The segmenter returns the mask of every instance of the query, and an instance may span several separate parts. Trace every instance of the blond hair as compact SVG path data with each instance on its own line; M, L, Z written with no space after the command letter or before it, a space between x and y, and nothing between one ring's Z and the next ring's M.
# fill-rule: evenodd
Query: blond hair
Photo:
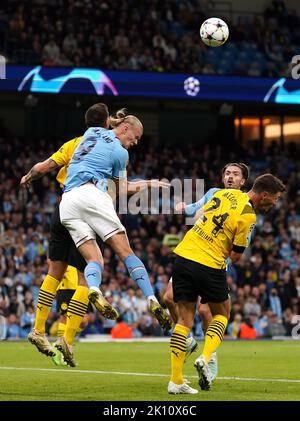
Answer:
M126 108L122 108L116 112L114 116L110 115L108 120L109 124L113 129L117 127L124 122L134 126L134 125L138 125L143 131L143 126L141 122L136 116L132 115L127 115L127 111Z

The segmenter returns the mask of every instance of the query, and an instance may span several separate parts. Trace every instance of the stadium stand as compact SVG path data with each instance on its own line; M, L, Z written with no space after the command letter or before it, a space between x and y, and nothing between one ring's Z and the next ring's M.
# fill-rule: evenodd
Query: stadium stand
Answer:
M209 17L203 11L202 1L193 0L177 1L160 0L158 8L155 0L129 0L120 4L116 9L114 0L107 0L100 3L94 0L63 1L59 0L46 1L36 0L20 2L3 0L0 7L0 53L7 58L7 62L12 64L33 65L95 67L107 70L135 70L161 72L181 72L211 74L226 74L274 77L287 75L291 58L297 53L297 46L300 42L299 35L299 17L293 10L289 10L282 1L272 0L261 15L256 14L242 15L233 22L226 19L230 27L230 39L222 49L207 48L199 39L199 23Z

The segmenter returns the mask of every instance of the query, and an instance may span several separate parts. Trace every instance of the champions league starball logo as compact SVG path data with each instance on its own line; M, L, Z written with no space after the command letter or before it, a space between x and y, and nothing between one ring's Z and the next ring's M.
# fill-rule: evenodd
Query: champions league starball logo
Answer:
M199 80L194 77L188 77L184 82L184 89L185 91L188 96L195 96L199 93L200 89L200 84Z
M105 87L111 90L114 96L118 96L119 94L112 82L103 71L97 69L77 68L70 70L69 73L46 80L41 74L43 69L42 66L37 66L27 73L18 87L18 91L22 91L27 83L29 84L29 92L52 93L59 93L68 81L76 79L84 79L89 81L98 95L103 95L104 93Z

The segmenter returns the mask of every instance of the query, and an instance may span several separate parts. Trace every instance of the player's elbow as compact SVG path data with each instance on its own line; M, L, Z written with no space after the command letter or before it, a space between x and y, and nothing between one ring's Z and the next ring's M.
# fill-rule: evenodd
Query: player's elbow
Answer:
M43 162L40 162L35 165L34 165L33 169L38 176L41 176L45 174L51 170L51 168Z

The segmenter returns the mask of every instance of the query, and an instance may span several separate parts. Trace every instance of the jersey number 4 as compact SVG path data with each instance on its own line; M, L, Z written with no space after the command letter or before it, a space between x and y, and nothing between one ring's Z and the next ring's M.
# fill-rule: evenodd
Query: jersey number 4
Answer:
M216 236L223 230L223 226L225 222L229 215L228 213L224 213L224 214L215 215L215 213L212 217L212 222L215 226L213 230L212 231L212 236ZM218 198L213 197L212 200L214 204L204 211L204 213L201 218L204 224L206 222L208 218L205 216L209 213L218 209L222 201Z

